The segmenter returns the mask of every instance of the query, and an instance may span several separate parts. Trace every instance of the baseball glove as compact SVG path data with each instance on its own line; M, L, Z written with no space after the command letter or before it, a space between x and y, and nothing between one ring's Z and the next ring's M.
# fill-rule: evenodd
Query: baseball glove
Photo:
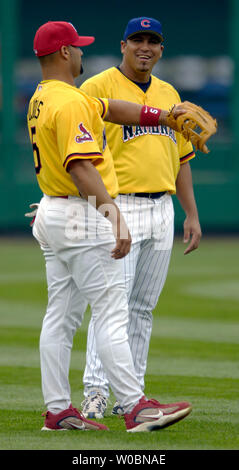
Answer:
M201 107L187 101L179 104L185 109L185 113L178 115L180 116L175 117L174 114L175 104L169 112L167 118L168 126L181 133L187 141L191 141L194 146L196 150L200 150L204 153L209 153L209 150L206 144L207 140L217 131L217 121L206 111Z

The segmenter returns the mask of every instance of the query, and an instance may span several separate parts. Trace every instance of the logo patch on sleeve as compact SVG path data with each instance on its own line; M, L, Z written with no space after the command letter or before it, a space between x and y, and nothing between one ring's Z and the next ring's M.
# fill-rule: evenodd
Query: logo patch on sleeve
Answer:
M81 132L81 135L76 135L75 139L76 143L80 143L79 144L86 142L93 141L94 139L93 140L92 136L88 130L84 127L83 123L80 123L78 127Z

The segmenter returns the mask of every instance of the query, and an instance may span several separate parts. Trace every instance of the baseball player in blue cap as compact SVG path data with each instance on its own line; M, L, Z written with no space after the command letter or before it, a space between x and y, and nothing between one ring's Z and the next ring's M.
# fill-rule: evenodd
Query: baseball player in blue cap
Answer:
M179 134L166 126L118 126L107 122L106 127L107 141L111 151L119 184L119 194L117 202L130 228L132 239L131 251L124 260L124 273L129 305L129 314L128 335L136 372L142 390L144 390L147 361L153 318L152 312L156 305L166 280L173 242L174 228L174 214L172 196L175 192L186 214L184 226L184 239L188 244L186 254L197 248L200 242L201 232L193 190L190 165L189 161L195 157L194 148ZM128 23L121 42L122 62L118 67L112 67L89 79L81 86L81 90L92 96L114 98L133 101L139 104L151 105L156 102L159 107L169 109L181 100L175 88L151 74L153 67L162 56L164 36L161 24L157 19L146 17L132 18ZM87 357L84 378L84 393L83 412L86 417L103 418L106 407L109 391L108 381L96 351L94 325L91 319L88 331ZM123 410L117 402L113 408L113 414L122 414Z

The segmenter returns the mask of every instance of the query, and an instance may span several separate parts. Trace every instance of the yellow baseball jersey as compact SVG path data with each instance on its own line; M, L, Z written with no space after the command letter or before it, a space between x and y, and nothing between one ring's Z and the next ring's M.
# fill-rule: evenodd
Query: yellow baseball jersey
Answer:
M48 80L40 82L30 101L27 117L29 135L32 143L36 173L39 185L43 193L50 196L75 195L80 195L67 170L69 162L76 159L90 159L100 173L107 190L112 197L116 197L118 193L118 183L111 154L106 144L105 133L105 127L103 119L108 109L108 100L93 98L87 95L81 90L62 81L54 80Z
M173 194L176 190L175 182L180 168L180 163L185 163L195 156L192 145L185 140L182 135L165 126L152 127L130 126L123 126L106 123L106 136L113 158L119 185L119 193L154 192L167 191ZM113 67L85 81L80 89L92 96L124 100L168 110L175 104L180 102L180 98L173 86L151 75L151 84L145 93L139 86L122 74L119 69Z

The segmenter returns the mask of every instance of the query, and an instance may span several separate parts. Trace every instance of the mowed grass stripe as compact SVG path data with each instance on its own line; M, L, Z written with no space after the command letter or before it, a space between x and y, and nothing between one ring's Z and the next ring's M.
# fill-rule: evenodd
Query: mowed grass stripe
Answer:
M153 324L153 328L152 335L158 337L163 337L198 340L208 342L222 343L227 342L237 344L239 344L239 322L231 321L224 321L208 318L203 320L195 318L185 318L170 316L171 317L162 316L158 317L154 315Z
M42 321L44 317L47 305L47 295L44 288L44 294L42 299L41 297L42 287L41 284L37 290L37 295L32 299L27 299L23 301L19 298L19 300L13 300L12 298L10 288L8 294L6 293L4 294L9 296L9 300L4 300L0 299L0 327L13 327L36 328L41 329ZM86 331L89 320L89 308L86 312L81 328L82 331ZM35 302L33 301L35 298Z
M157 354L149 353L147 372L151 374L160 375L177 375L188 376L192 375L200 377L215 377L228 378L233 377L239 379L238 361L229 359L227 360L213 357L211 354L209 358L204 357L200 358L200 348L202 344L200 342L196 353L191 357L190 351L182 353L182 351L180 356L169 354L165 351L159 350ZM9 365L19 367L40 367L40 362L38 350L33 350L29 348L9 347L0 347L0 365L5 366ZM71 368L76 370L83 371L85 366L85 352L73 350L71 361Z
M201 340L202 339L196 340L188 334L184 337L174 338L173 334L168 336L164 333L162 336L153 334L150 346L150 355L164 354L164 350L168 357L172 357L181 355L199 357L207 359L208 358L218 360L229 359L238 363L238 347L237 342L233 342L227 341L223 342ZM20 349L18 350L31 348L34 350L38 349L40 330L36 329L1 327L0 334L0 351L13 350L16 346ZM81 351L85 352L86 340L86 330L83 331L79 330L74 339L73 351Z
M159 314L159 307L154 311L152 336L159 337L172 337L184 339L193 339L207 342L210 341L218 343L223 342L227 342L239 344L239 317L237 322L233 320L230 321L229 315L225 315L223 320L209 317L201 319L176 316L171 315L167 316ZM40 330L45 311L45 307L41 309L32 303L28 304L13 302L9 304L6 302L0 302L0 326L4 329L12 327L12 333L14 336L14 326L28 328L36 327ZM79 332L86 332L90 316L88 309Z
M152 393L160 396L161 402L164 395L169 401L169 395L174 395L174 400L184 396L192 395L194 389L198 391L199 396L207 400L207 396L204 391L210 392L211 396L222 399L226 397L231 399L238 400L238 394L239 380L234 377L219 377L208 375L187 374L183 375L178 371L174 373L162 373L159 366L157 372L152 374L148 369L145 381L146 385L145 392L153 397ZM40 369L36 367L27 367L21 366L17 367L9 366L0 366L1 382L0 381L1 392L1 400L0 398L1 407L9 406L4 398L5 390L12 389L12 393L16 395L19 393L16 391L18 387L30 389L36 389L41 402L42 402L41 389L41 378ZM72 368L70 372L70 380L73 394L83 396L82 381L82 376L83 370ZM21 397L24 403L27 398L23 393ZM169 387L173 383L173 389Z
M211 377L229 378L233 377L239 379L238 363L230 361L219 361L217 362L213 360L197 359L191 357L169 358L165 355L160 355L154 358L150 355L148 362L147 372L156 375L180 375L184 376Z
M37 328L41 328L42 321L45 313L46 307L46 301L40 305L39 305L37 296L36 302L30 301L12 300L0 300L0 327L12 327Z
M45 282L45 271L31 271L33 272L26 271L28 272L17 272L11 273L13 272L7 273L0 273L0 281L1 285L6 284L12 283L15 284L20 284L28 282L29 284L41 281Z

